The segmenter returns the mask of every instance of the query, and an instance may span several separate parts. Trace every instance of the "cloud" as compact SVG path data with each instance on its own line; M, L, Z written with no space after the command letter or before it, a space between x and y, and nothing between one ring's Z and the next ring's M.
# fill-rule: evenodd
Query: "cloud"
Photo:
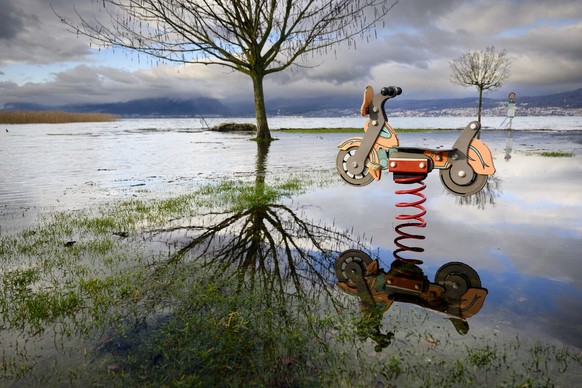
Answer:
M542 58L556 58L576 62L582 61L582 47L579 43L578 39L582 38L582 20L574 24L569 24L562 26L554 26L544 25L531 29L523 35L507 38L501 41L513 51L521 51L530 54L535 54Z
M13 102L29 102L32 94L36 103L55 106L79 102L88 103L122 102L140 98L159 97L190 98L201 96L219 98L241 98L250 96L251 84L246 77L239 74L225 71L217 66L210 67L191 65L160 65L150 69L133 71L103 66L79 65L51 75L51 80L44 82L30 82L20 85L13 82L0 82L0 103Z
M438 24L444 29L478 35L488 38L494 38L497 34L510 33L520 33L540 23L549 23L571 19L580 19L582 12L576 2L568 0L551 2L537 0L525 2L517 1L492 2L487 0L477 0L475 1L464 1L452 8L438 19Z
M482 0L400 1L387 15L384 27L374 31L378 38L356 43L356 49L343 44L325 52L309 54L299 62L300 66L267 76L265 86L267 97L305 97L358 94L368 84L378 87L390 84L401 85L407 98L434 98L472 96L475 90L452 85L449 80L449 62L464 52L493 45L499 50L506 49L513 62L512 75L494 97L505 96L510 88L523 96L571 90L582 86L582 45L582 8L574 0L557 0L550 3L542 0L493 2ZM3 74L0 80L0 104L14 101L91 102L122 101L134 98L162 96L177 97L203 94L209 97L247 99L252 97L252 86L249 77L224 68L210 66L150 65L148 59L123 52L91 48L87 40L70 33L44 0L0 0L3 11L0 17L0 70ZM74 9L81 14L106 16L98 2L74 0L52 0L50 4L62 16L75 18ZM28 77L24 72L18 80L14 68L21 64L35 65L45 64L45 77Z
M400 1L388 16L387 23L388 30L393 26L397 29L404 27L416 29L434 25L439 18L450 13L452 9L459 7L465 1L461 0L441 0L437 1L431 0L418 0L414 1Z
M13 63L46 64L65 61L86 60L88 55L93 54L86 42L78 39L72 34L64 29L58 18L49 7L51 3L37 0L20 0L16 2L9 0L0 0L0 44L0 66ZM63 0L59 0L55 3L68 3Z
M2 11L0 14L0 40L5 40L12 39L24 28L26 15L20 10L16 8L7 0L2 0L0 3L0 8Z

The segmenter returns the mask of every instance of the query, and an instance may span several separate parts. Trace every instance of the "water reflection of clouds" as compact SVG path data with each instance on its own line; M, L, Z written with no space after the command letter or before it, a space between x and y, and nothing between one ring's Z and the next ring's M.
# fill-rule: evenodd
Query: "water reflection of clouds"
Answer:
M533 206L537 205L563 207L567 205L578 206L582 198L580 186L582 175L582 166L579 162L581 158L553 158L517 155L511 162L504 165L498 169L498 174L504 181L504 194L513 193L521 203Z
M461 222L465 223L473 221L481 222L485 216L497 225L537 225L541 227L551 224L556 224L559 229L577 230L580 238L582 211L579 205L582 201L582 193L580 189L580 179L582 175L582 167L578 162L579 158L546 158L535 156L518 155L509 163L502 165L498 170L496 176L501 179L501 194L497 200L496 205L487 209L486 215L480 214L479 209L469 210L464 210L462 217L460 212L447 212L446 216L456 222ZM448 206L440 204L434 208L442 213ZM437 200L446 201L443 197Z
M508 162L501 163L495 176L500 180L499 193L493 205L479 206L459 205L458 200L443 189L435 171L426 178L426 228L410 230L426 236L426 240L414 241L413 244L425 248L425 252L409 256L424 260L423 269L430 273L442 263L457 260L468 264L477 270L485 287L490 289L490 299L481 313L498 322L504 322L525 332L533 330L540 335L548 334L577 346L582 346L575 334L579 330L582 307L582 268L579 263L582 250L582 194L581 188L582 166L580 157L550 158L533 155L517 154ZM361 189L340 185L305 194L304 202L314 205L309 212L323 220L334 220L339 227L353 228L353 233L374 238L369 247L372 251L379 250L381 262L389 263L392 259L395 220L393 216L409 211L395 208L394 203L405 200L407 196L395 196L394 191L403 187L392 182L390 175Z
M549 169L542 168L545 159L556 159L531 156L516 157L515 169L511 167L513 160L497 172L501 182L501 192L495 204L481 209L476 206L459 206L452 195L445 194L439 181L438 174L431 174L426 180L427 188L424 192L428 199L425 205L427 212L426 244L458 255L459 247L472 246L494 247L512 252L518 257L536 261L531 256L556 255L567 261L579 254L582 249L581 237L582 233L582 195L579 189L579 180L573 178L580 170L574 158L558 158ZM342 185L309 193L304 201L320 208L318 216L324 219L333 219L358 233L373 236L379 246L390 246L395 215L407 211L395 209L394 204L407 198L396 196L393 191L400 188L389 178L362 188L347 187ZM477 254L486 260L486 249ZM533 166L528 170L523 167L529 164Z
M526 276L517 269L499 272L485 271L478 271L482 280L489 288L488 302L482 311L480 319L490 319L503 325L503 329L516 328L522 333L533 333L546 337L557 338L571 345L582 347L582 342L578 334L580 327L580 302L582 298L582 290L574 288L566 282L550 279L544 276ZM510 264L510 260L499 259Z

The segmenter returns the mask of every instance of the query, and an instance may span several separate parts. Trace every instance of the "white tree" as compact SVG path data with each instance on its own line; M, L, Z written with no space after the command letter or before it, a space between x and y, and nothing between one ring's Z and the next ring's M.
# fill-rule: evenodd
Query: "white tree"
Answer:
M477 88L479 94L478 109L478 122L481 123L482 100L483 92L493 90L502 86L503 82L510 76L511 61L505 50L496 54L494 46L491 46L481 51L471 51L450 62L451 74L451 82L465 87L473 86Z

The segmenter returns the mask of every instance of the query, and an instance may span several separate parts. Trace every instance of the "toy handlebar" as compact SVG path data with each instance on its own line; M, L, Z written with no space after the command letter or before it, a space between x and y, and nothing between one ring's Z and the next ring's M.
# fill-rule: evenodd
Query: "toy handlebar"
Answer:
M387 87L383 87L380 92L383 96L389 97L392 98L397 96L401 94L402 93L402 89L399 87L394 86L391 86Z
M395 86L390 86L386 87L383 87L380 92L376 97L376 108L381 106L384 110L383 105L388 99L396 97L402 93L402 88ZM373 87L367 86L365 89L363 97L363 102L361 107L360 112L362 116L368 116L370 112L369 108L373 101L375 96ZM377 109L374 113L378 113Z

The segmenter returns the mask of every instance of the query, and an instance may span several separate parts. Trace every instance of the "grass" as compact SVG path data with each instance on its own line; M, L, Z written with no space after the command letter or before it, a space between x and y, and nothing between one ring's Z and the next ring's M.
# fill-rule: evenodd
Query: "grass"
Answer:
M63 123L86 122L108 122L118 120L117 116L111 114L97 113L75 113L59 111L33 111L19 110L17 111L0 111L0 124L26 124L49 123Z
M544 152L540 152L539 155L545 157L573 157L575 153L571 152L559 151L542 151Z
M0 365L0 385L217 386L540 386L571 386L582 379L582 354L571 349L506 335L492 329L471 331L467 336L458 337L448 322L410 305L395 304L382 320L382 327L394 332L393 343L381 353L375 353L373 342L360 339L361 317L357 299L342 295L328 283L315 288L297 263L300 278L270 276L277 265L287 268L293 265L288 259L245 263L238 267L228 265L229 246L245 237L247 231L268 223L292 235L298 243L287 248L307 254L316 248L304 243L307 233L317 240L320 250L332 258L336 249L331 227L324 225L316 229L295 229L304 219L276 219L276 212L253 213L239 222L249 226L237 232L229 229L210 235L208 248L219 250L225 260L218 260L211 250L187 254L180 260L171 260L174 252L204 231L231 219L232 214L251 208L263 209L308 190L313 183L303 176L271 183L230 181L204 186L190 194L161 200L120 202L85 211L58 213L19 233L0 237L0 341L4 348ZM276 234L272 231L261 239L263 245ZM323 265L308 269L327 273Z
M132 333L122 338L124 351L118 352L115 360L127 371L125 375L114 376L113 381L119 384L140 385L146 384L200 386L307 386L318 385L321 366L337 363L325 347L319 346L317 338L320 318L291 313L289 306L278 299L267 304L262 290L250 287L237 291L234 283L227 280L236 273L227 274L223 277L212 279L201 279L193 272L188 271L188 278L180 278L179 282L186 281L187 287L179 287L186 293L174 310L172 318L152 324L147 332ZM173 280L171 287L177 285Z
M311 133L315 134L334 133L352 133L363 132L363 128L281 128L272 131L279 131L289 133Z
M301 193L304 189L302 181L297 177L291 178L280 184L270 184L260 183L250 185L241 181L223 181L215 185L204 186L198 193L203 198L212 198L212 203L205 202L206 206L211 205L225 204L228 210L233 212L243 210L253 206L263 206L269 203L274 203L282 197L288 197L294 194ZM198 206L203 205L203 202L199 202Z
M306 134L315 134L346 133L362 133L364 132L362 128L281 128L273 131L279 131L287 133ZM399 133L409 133L424 132L441 131L454 130L452 129L437 129L415 128L408 128L403 129L395 129Z

